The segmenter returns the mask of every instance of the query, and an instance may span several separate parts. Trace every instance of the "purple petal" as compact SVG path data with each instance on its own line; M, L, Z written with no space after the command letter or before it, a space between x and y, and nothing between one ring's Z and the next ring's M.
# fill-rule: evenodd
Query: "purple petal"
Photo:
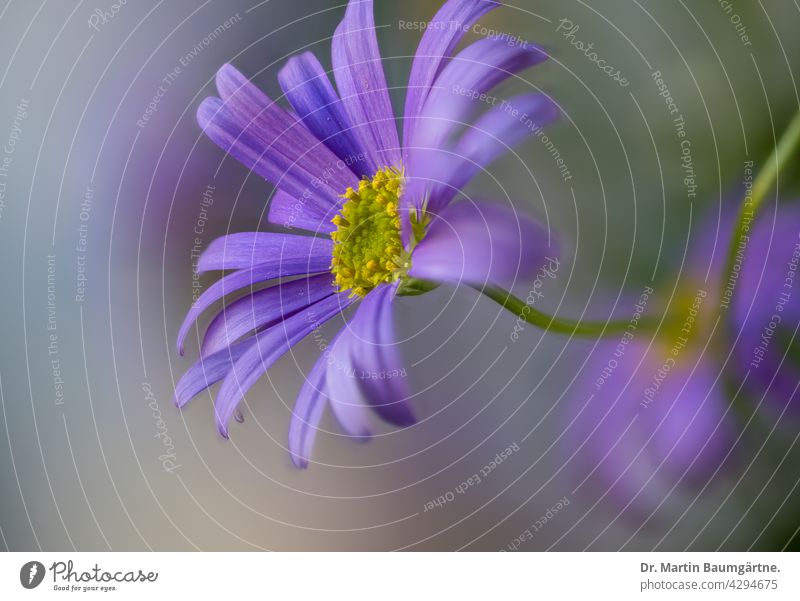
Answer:
M494 0L448 0L439 10L431 21L422 38L415 54L409 78L408 89L404 113L404 146L411 146L415 119L421 111L432 85L439 74L445 62L450 56L466 31L483 15L501 4Z
M217 352L234 343L241 337L250 332L267 328L334 293L334 282L331 273L292 281L258 291L239 299L226 307L216 316L207 329L202 346L201 355L206 356Z
M327 75L315 55L310 52L305 52L290 59L278 75L279 82L290 104L307 128L342 160L346 162L357 176L371 175L365 159L366 153L356 138L344 106L335 91Z
M403 427L411 425L416 421L408 403L411 396L406 375L406 370L397 346L391 308L395 287L383 283L365 297L348 327L341 337L353 374L364 397L381 417L392 424Z
M297 199L281 190L276 190L269 204L268 221L288 229L297 228L320 234L330 234L335 228L331 220L338 213L339 205L328 205L319 208L314 202L313 198L303 198Z
M555 254L555 247L549 243L550 237L548 231L537 223L505 207L495 204L483 203L475 204L463 202L448 206L433 220L426 235L414 250L409 276L438 281L465 282L473 284L493 283L507 285L532 276L548 261L548 253Z
M199 258L197 268L199 272L249 268L263 263L300 258L309 260L315 256L326 257L329 261L332 254L332 240L291 234L264 232L242 232L221 237L214 240Z
M365 439L371 437L371 429L369 424L370 410L358 385L350 358L350 345L347 328L343 328L337 335L324 355L326 363L325 383L326 393L333 413L343 430L351 437Z
M213 141L249 168L293 196L311 198L321 207L337 204L341 193L349 186L357 185L357 178L327 147L314 137L298 119L285 111L251 84L230 65L226 65L217 73L217 85L223 99L207 98L200 105L197 116L200 126Z
M458 54L446 65L430 90L428 97L420 114L419 131L413 136L414 144L426 147L437 147L457 125L466 121L464 116L487 106L487 99L481 100L480 95L490 92L495 86L514 75L545 60L548 56L540 47L526 43L511 44L503 37L487 37L472 44Z
M330 398L332 410L345 431L352 436L363 438L370 437L369 409L364 401L364 397L373 401L373 407L391 422L403 425L413 424L413 415L405 402L409 395L405 379L405 370L394 346L394 333L390 312L393 290L391 286L381 286L366 297L349 327L340 331L324 354L317 361L298 395L289 430L289 449L294 463L300 468L307 467L315 436L325 404L326 399Z
M419 149L416 177L430 182L429 189L430 206L442 208L481 170L524 140L555 120L559 114L559 109L553 101L541 94L524 94L510 99L503 104L489 110L465 132L452 151ZM422 154L429 155L423 160Z
M752 229L731 304L730 321L731 339L739 338L735 350L740 373L748 373L747 386L757 404L762 398L775 410L782 411L786 406L793 415L800 413L800 395L797 391L800 374L800 294L797 289L800 284L800 270L798 266L800 255L800 208L794 200L776 207L764 207ZM726 237L730 235L731 226L723 233Z
M279 256L266 261L251 268L239 270L224 277L212 284L193 304L186 316L179 331L177 342L178 352L182 355L184 351L184 342L190 328L199 315L214 303L226 295L237 291L275 278L328 271L330 264L330 258L323 255L314 255L305 257L286 258Z
M324 410L326 397L324 392L325 386L325 374L327 367L326 355L322 355L316 362L299 393L295 405L289 427L288 447L292 460L297 467L303 469L307 467L318 427Z
M243 396L272 365L295 344L326 321L339 313L353 301L343 295L337 294L323 300L292 316L269 329L255 335L255 344L244 352L234 364L222 383L215 402L215 412L218 429L223 436L227 437L228 423Z
M332 44L332 59L336 83L354 129L354 133L363 148L369 153L369 172L373 173L382 167L391 166L400 167L401 156L393 109L386 83L375 31L372 0L350 0L344 18L336 30Z
M454 131L466 124L471 114L497 100L490 96L481 97L507 78L546 59L544 51L537 46L521 42L512 44L502 37L488 37L474 43L463 50L446 65L432 87L418 119L412 139L414 144L406 150L408 168L406 190L407 197L415 206L420 207L423 199L428 198L428 183L425 178L430 172L425 163L430 160L429 152L446 146ZM434 211L443 207L431 198L427 207Z
M180 409L184 406L195 396L210 386L224 378L230 370L233 363L241 357L255 342L255 338L250 338L230 347L200 359L186 371L177 384L175 389L174 398L175 403Z
M339 196L347 187L357 184L358 179L349 168L345 165L293 115L286 112L231 65L225 65L218 71L216 79L217 87L226 107L242 125L264 144L266 148L290 161L289 171L293 174L296 169L305 192L310 184L313 189L333 197L334 204L338 204ZM290 192L289 188L279 182L272 182Z

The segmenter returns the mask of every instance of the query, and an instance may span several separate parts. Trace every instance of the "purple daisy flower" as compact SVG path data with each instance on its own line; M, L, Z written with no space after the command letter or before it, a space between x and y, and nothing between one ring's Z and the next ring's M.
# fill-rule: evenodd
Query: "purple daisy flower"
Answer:
M775 210L765 210L760 214L748 241L731 305L732 338L740 337L735 348L737 373L743 377L747 373L746 387L756 404L763 400L779 412L786 408L796 415L800 410L800 285L800 210L796 203L788 203Z
M668 501L707 483L731 454L735 431L716 347L708 342L712 334L721 274L724 264L727 236L732 227L733 211L726 206L720 218L707 218L698 229L689 248L681 281L668 302L650 287L635 304L637 317L619 338L600 341L594 348L565 414L565 450L581 489L599 503L601 499L629 518L647 520ZM654 315L659 305L665 314L656 334L639 328L644 313Z
M178 335L179 352L196 319L215 302L234 292L247 294L226 306L209 324L201 345L200 358L177 383L175 397L179 407L212 384L222 381L214 403L219 433L227 437L230 418L240 418L237 407L249 388L293 345L352 304L359 303L354 316L325 349L306 379L297 399L289 431L289 451L297 467L306 467L324 407L329 406L345 433L355 437L370 436L370 411L402 428L415 422L406 378L371 378L371 374L406 373L395 342L392 308L396 296L416 294L442 282L507 285L534 274L551 250L547 230L497 203L452 202L461 188L496 158L557 117L558 109L543 94L524 94L499 102L481 102L496 85L547 58L540 47L498 36L484 38L455 53L460 38L479 17L500 4L490 0L449 0L438 12L422 37L411 69L400 144L375 33L372 0L351 0L331 42L335 89L319 61L309 52L291 58L278 77L292 111L283 109L228 64L217 73L218 98L207 98L198 109L198 120L205 133L224 150L277 187L267 215L270 222L305 233L237 233L215 240L198 261L199 271L231 270L201 295L187 315ZM258 290L253 287L265 282L274 284Z

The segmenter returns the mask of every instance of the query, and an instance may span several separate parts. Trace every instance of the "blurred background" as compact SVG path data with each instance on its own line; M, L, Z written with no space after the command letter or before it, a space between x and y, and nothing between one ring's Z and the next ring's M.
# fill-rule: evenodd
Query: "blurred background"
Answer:
M215 94L213 75L229 61L276 99L281 95L275 76L290 55L309 48L330 68L330 38L345 9L340 0L9 1L0 7L0 144L0 252L3 274L0 361L0 544L9 550L714 550L777 549L797 547L797 419L776 412L745 423L730 419L732 432L712 466L695 478L665 476L638 463L633 495L609 494L622 472L608 482L595 478L616 452L596 453L593 466L576 437L576 418L587 398L615 401L617 396L594 385L617 345L546 334L528 325L511 341L516 318L471 290L442 287L422 297L400 299L397 317L421 423L400 432L384 426L370 443L354 444L326 415L309 470L294 469L285 447L293 400L319 349L308 339L286 356L247 395L244 424L234 424L229 442L217 435L208 392L179 412L172 404L173 385L197 355L196 333L185 358L174 352L177 329L196 292L193 248L231 231L267 230L264 210L273 187L224 154L199 131L194 114L202 98ZM504 200L550 224L562 249L557 277L545 280L537 308L569 317L630 318L643 290L653 288L649 309L659 311L690 274L705 273L728 242L718 223L748 177L747 162L757 171L800 103L794 74L800 73L800 8L794 0L662 2L655 0L517 0L481 19L483 27L544 45L552 59L503 85L498 96L536 89L557 100L565 116L556 124L495 164L470 185L470 195ZM420 33L400 24L430 20L440 2L376 0L378 35L396 113L401 114L405 83ZM796 196L797 177L788 175L771 201ZM533 283L521 282L518 291L524 299Z

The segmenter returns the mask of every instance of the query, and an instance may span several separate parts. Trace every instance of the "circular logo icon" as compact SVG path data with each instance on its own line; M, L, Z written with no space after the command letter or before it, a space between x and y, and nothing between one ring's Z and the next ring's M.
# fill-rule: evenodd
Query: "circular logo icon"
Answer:
M43 581L45 574L45 568L43 564L37 561L30 561L23 565L20 571L20 581L22 586L27 589L32 589L37 587Z

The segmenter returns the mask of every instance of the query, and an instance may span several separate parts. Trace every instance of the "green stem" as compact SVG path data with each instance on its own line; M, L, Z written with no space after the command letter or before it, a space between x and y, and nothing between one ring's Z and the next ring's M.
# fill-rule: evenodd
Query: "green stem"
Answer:
M496 302L519 318L550 333L556 333L573 336L597 338L622 334L631 328L631 321L607 321L603 322L577 321L560 318L543 313L502 288L491 286L472 286L477 290ZM641 317L635 329L649 329L655 325L649 318Z
M774 150L757 176L753 183L750 203L743 202L739 209L734 231L729 246L725 272L725 276L721 281L721 294L720 298L724 298L736 264L738 250L750 227L750 222L755 219L769 192L778 180L779 174L791 157L800 142L800 112L798 112L787 127Z

